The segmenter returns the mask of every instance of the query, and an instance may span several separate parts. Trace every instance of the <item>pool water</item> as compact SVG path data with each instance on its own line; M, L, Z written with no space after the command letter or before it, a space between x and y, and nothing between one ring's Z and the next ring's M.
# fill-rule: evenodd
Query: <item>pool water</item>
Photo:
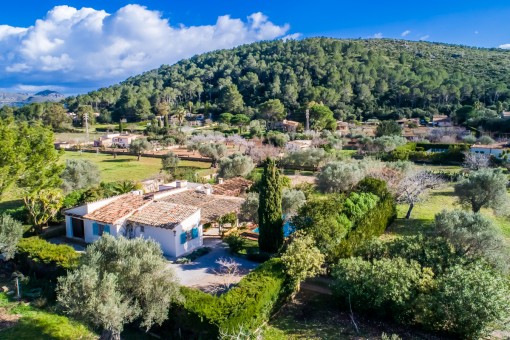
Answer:
M283 227L284 235L284 237L288 237L289 236L294 232L295 232L295 227L290 224L290 221L286 221ZM255 233L259 233L259 229L258 227L252 231Z

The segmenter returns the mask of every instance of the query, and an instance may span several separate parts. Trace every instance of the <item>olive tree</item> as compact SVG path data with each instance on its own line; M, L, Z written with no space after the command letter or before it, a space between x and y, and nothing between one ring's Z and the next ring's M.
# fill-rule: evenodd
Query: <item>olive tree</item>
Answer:
M506 249L504 240L497 226L489 219L479 213L475 213L463 211L448 211L444 210L435 216L434 230L441 236L448 240L455 250L458 256L464 260L471 259L471 261L481 258L485 259L496 266L501 267L505 264L505 257Z
M226 155L227 151L227 149L225 145L221 144L202 144L198 149L199 152L201 156L210 158L212 163L210 167L216 168L218 165L218 161Z
M354 162L350 163L336 161L338 162L331 162L322 168L317 177L317 186L322 192L331 193L345 192L350 190L356 186L358 182L362 180L365 176L365 171L363 167L361 167L359 163Z
M61 176L62 180L62 187L65 193L68 193L76 190L89 188L98 185L100 181L100 173L99 169L96 165L91 162L87 160L75 159L70 159L66 161L66 166Z
M285 268L285 272L291 279L294 286L295 292L299 291L300 283L310 277L323 273L323 269L322 267L325 261L325 257L316 246L312 236L302 234L301 232L297 232L293 239L281 257L282 262Z
M218 176L222 178L230 178L240 176L246 176L253 170L255 166L252 160L249 156L238 154L233 154L228 157L221 159L219 163L219 169Z
M10 216L6 214L0 215L0 253L6 261L13 258L15 253L18 242L22 237L23 233L23 227L22 223L14 219Z
M141 157L142 154L147 151L152 150L153 146L147 139L134 139L129 146L130 151L136 155L137 155L137 160L139 161Z
M293 189L284 189L282 193L282 213L288 217L295 214L298 210L306 201L306 196L302 191Z
M102 339L120 339L120 334L125 324L139 319L141 326L148 330L153 324L160 324L167 319L171 304L182 299L177 280L173 271L168 266L159 246L155 241L138 238L133 239L117 238L108 235L104 235L97 241L89 246L82 258L78 268L59 278L57 289L57 301L66 313L77 317L102 330Z
M165 154L161 160L162 164L162 170L163 170L172 175L174 175L175 171L178 166L180 160L179 157L172 152L167 152L169 153Z
M240 209L240 215L242 220L249 222L253 222L258 224L258 218L259 198L259 194L254 192L250 192L247 196Z
M458 197L460 203L463 205L471 208L473 212L478 212L482 207L491 208L496 212L500 212L507 206L508 200L508 196L506 188L508 183L507 176L497 169L482 169L470 173L468 177L455 185L455 193Z

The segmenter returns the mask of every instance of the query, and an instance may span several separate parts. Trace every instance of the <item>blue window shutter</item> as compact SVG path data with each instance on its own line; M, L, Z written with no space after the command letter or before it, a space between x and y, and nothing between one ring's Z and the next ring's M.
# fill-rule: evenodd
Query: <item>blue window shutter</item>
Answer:
M93 235L97 235L95 236L99 235L99 231L98 224L95 222L94 221L92 226L93 228Z
M180 238L181 244L185 244L187 240L187 236L186 232L182 232L184 233L181 233Z
M193 228L192 231L192 237L193 239L198 238L199 234L198 236L199 232L198 234L198 228Z
M103 229L103 233L110 234L110 227L109 225L105 225Z

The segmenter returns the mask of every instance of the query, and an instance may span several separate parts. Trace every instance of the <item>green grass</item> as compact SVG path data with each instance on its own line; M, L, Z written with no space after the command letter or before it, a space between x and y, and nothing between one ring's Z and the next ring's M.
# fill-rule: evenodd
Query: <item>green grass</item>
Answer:
M431 191L426 200L415 205L409 220L404 219L409 205L397 205L398 218L389 229L390 234L409 235L419 232L427 232L427 228L431 225L434 219L435 215L445 209L447 210L462 209L461 205L458 205L456 197L454 194L453 185L440 189ZM510 240L510 221L508 217L499 216L495 216L493 212L487 209L482 209L481 213L493 220L499 227L506 238Z
M139 162L135 156L125 155L119 155L114 159L112 155L82 152L76 152L66 151L62 158L64 161L68 159L81 159L88 160L95 164L99 167L101 174L101 180L107 182L117 181L122 180L139 181L151 178L160 173L161 165L161 159L157 158L142 157ZM179 161L179 167L193 167L200 171L200 175L206 175L210 170L210 162Z
M88 339L97 339L97 335L92 332L89 328L82 324L72 320L67 317L59 315L33 307L28 304L9 301L5 293L0 293L0 306L7 314L16 314L21 317L15 325L0 331L0 338L3 339Z

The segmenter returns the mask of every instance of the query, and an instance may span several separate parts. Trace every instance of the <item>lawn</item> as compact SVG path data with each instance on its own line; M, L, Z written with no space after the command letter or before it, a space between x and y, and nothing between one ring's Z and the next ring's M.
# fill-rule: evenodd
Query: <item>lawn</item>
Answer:
M88 160L95 164L99 167L101 174L101 180L107 182L123 180L139 181L151 178L159 174L161 167L161 159L157 158L142 157L138 162L136 156L119 155L114 159L112 155L96 153L78 152L68 151L64 153L63 160L72 159L83 159ZM197 169L201 175L207 175L210 171L210 162L180 161L179 167L192 167Z
M59 315L33 307L29 304L24 302L20 303L10 301L5 293L0 293L0 320L6 318L13 319L13 325L7 328L0 330L0 338L5 339L97 339L97 335L92 332L89 328L82 324L72 320L67 317Z
M431 191L427 198L422 202L416 204L412 212L411 219L407 220L404 219L409 205L397 205L398 218L389 229L390 234L410 235L420 231L427 231L427 227L433 222L435 215L444 209L448 210L461 209L454 194L453 185L440 189ZM495 221L502 231L505 237L510 241L510 221L508 217L500 216L495 216L489 209L482 209L481 213Z

